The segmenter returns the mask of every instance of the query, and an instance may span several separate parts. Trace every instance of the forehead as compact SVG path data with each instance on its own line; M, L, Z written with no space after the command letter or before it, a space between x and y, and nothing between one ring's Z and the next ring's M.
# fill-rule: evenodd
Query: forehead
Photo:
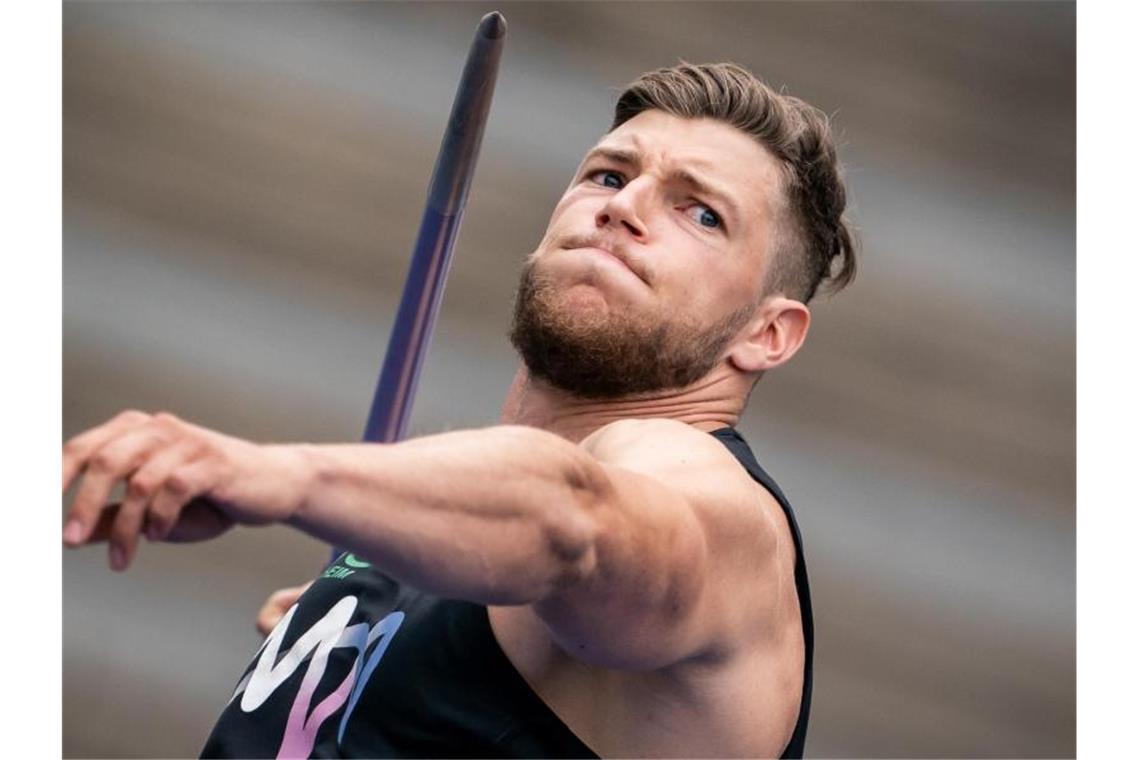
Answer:
M688 171L732 194L740 208L774 210L778 201L780 186L780 167L776 158L753 137L724 122L708 118L685 119L657 110L647 110L622 124L601 139L594 149L617 150L634 154L644 170L656 168Z

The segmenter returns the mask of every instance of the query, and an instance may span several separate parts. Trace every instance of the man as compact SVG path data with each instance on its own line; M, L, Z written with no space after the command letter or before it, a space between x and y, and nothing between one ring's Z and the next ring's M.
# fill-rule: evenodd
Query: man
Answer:
M789 504L734 429L756 380L797 353L811 323L807 303L825 280L841 288L854 274L854 245L842 216L846 198L825 116L801 101L776 93L737 65L683 65L642 75L619 98L613 127L586 156L552 215L546 234L524 265L510 337L523 361L505 400L500 426L424 437L392 445L255 445L161 414L128 412L67 442L64 451L64 488L85 473L63 531L68 546L108 539L113 568L127 568L143 533L152 541L208 540L235 525L285 523L347 549L280 618L241 680L205 747L206 756L802 756L810 699L813 624L802 547ZM122 505L105 504L118 481L128 486Z

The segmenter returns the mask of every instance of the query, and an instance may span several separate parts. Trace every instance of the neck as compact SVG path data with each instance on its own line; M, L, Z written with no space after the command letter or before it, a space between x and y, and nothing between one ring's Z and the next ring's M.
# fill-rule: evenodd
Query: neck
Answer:
M675 419L705 431L736 425L748 396L751 385L747 378L721 367L690 386L633 397L602 400L584 399L554 387L530 375L524 366L519 366L502 407L500 422L542 428L576 443L608 423L627 418L660 418Z

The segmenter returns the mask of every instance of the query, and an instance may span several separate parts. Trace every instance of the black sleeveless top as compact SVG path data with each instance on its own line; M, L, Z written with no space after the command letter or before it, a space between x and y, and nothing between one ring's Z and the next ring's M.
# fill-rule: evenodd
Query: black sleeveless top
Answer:
M597 757L531 689L500 649L490 626L486 606L431 596L394 581L351 554L343 554L329 566L282 619L253 658L202 750L202 757L406 757L593 758ZM754 458L746 442L733 428L725 428L711 432L782 505L796 546L795 581L800 605L805 647L805 667L801 707L793 735L781 758L801 758L803 753L811 692L813 629L809 591L799 531L786 498Z

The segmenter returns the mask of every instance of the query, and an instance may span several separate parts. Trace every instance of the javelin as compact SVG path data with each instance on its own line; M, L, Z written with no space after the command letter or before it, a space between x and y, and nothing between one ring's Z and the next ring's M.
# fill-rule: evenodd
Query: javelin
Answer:
M405 438L417 384L450 267L452 252L465 207L490 107L506 31L506 21L498 11L487 14L480 20L461 77L428 188L427 199L398 310L386 351L363 436L365 442L391 443Z
M479 23L460 81L428 189L427 200L398 311L386 352L363 437L365 442L392 442L404 439L418 379L450 267L452 252L465 207L490 106L506 31L506 19L497 11L485 15Z

